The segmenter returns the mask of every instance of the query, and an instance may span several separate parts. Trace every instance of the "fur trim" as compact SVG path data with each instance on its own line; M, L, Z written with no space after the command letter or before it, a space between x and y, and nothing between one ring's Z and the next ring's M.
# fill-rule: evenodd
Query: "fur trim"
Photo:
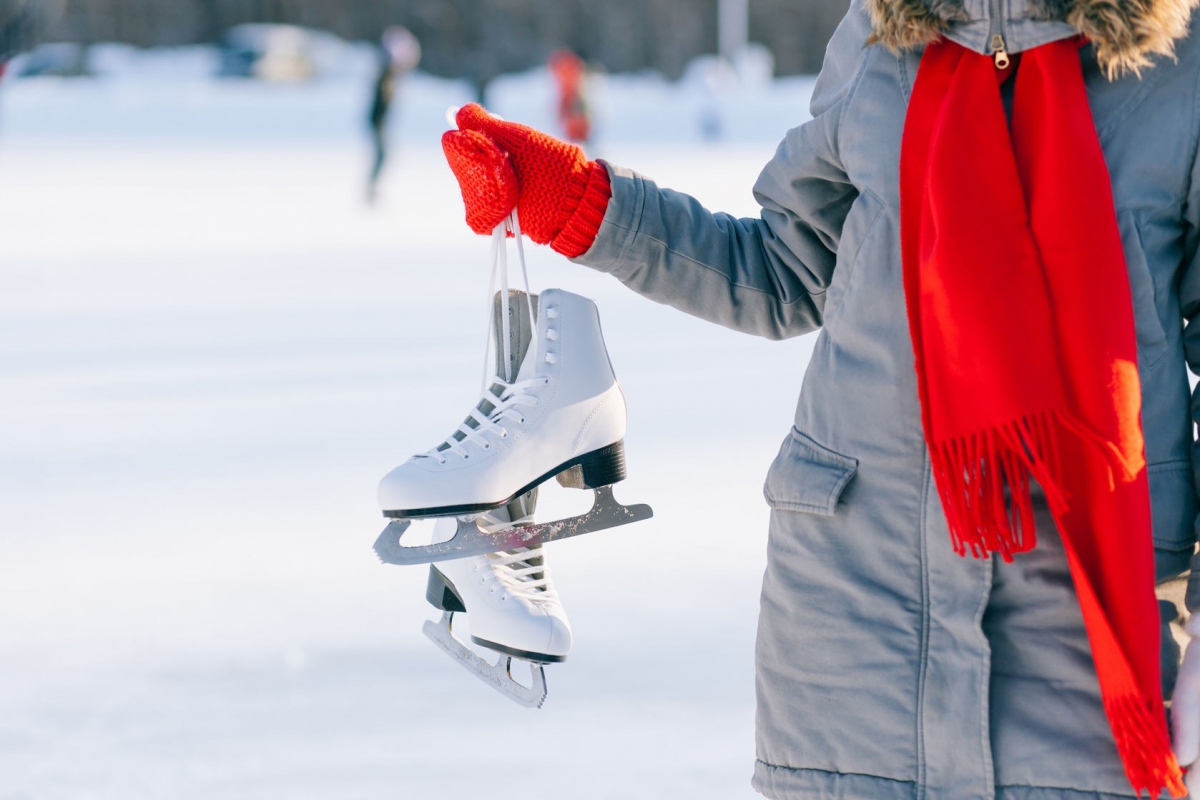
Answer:
M865 0L864 4L871 18L873 32L867 44L882 44L893 52L924 47L940 38L954 21L964 21L968 18L961 0Z
M1173 57L1175 42L1187 36L1192 12L1200 4L1200 0L1028 0L1036 19L1065 20L1095 44L1099 63L1111 79L1129 73L1140 74L1141 69L1152 66L1151 55ZM941 37L953 24L968 19L962 0L864 0L874 31L869 43L880 43L894 51L923 47Z

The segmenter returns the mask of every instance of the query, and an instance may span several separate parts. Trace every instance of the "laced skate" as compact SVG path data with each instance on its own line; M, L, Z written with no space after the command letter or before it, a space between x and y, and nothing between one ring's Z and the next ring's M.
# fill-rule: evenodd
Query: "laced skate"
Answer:
M543 665L564 661L571 647L571 633L565 612L552 583L541 546L535 546L431 564L426 599L443 613L439 621L426 621L423 631L445 653L496 690L525 707L540 707L548 694ZM538 298L505 289L494 297L489 323L489 347L494 344L496 364L489 389L466 423L446 444L450 452L478 428L504 416L507 391L533 339L531 327ZM536 488L497 509L482 513L471 522L488 533L532 523L537 496ZM494 663L466 645L455 633L456 614L468 613L473 643L498 654ZM445 542L458 532L455 518L438 518L433 537L435 543ZM523 683L514 676L514 662L525 662L530 673Z
M548 693L543 665L565 661L571 645L571 630L561 603L551 581L541 546L453 560L430 566L427 600L443 613L439 621L427 621L422 631L443 651L490 686L521 705L533 708L541 707ZM493 664L461 642L454 632L455 614L466 613L470 622L471 642L500 654ZM481 516L480 520L488 529L509 527L507 510L514 505ZM456 527L452 518L443 518L435 530L435 542L455 534ZM528 683L519 682L513 675L514 662L525 662L530 670ZM535 492L518 499L531 509ZM530 515L518 521L530 522Z
M375 549L382 562L396 564L430 563L532 546L650 518L653 511L646 505L625 506L616 501L611 486L626 477L623 439L627 422L624 399L609 362L594 302L556 288L542 292L536 310L528 286L519 226L515 213L492 234L493 274L489 292L490 306L497 272L501 277L500 341L496 373L485 378L481 400L455 432L435 448L415 456L386 475L379 485L379 502L385 516L393 519L377 539ZM487 531L478 525L478 514L501 507L552 478L567 487L594 490L594 504L587 513L567 519ZM519 359L510 339L515 316L508 287L506 236L513 232L527 291L522 296L533 325L525 351ZM457 530L450 540L420 547L400 543L413 518L457 517ZM498 311L489 310L488 358L484 362L490 366L493 322Z

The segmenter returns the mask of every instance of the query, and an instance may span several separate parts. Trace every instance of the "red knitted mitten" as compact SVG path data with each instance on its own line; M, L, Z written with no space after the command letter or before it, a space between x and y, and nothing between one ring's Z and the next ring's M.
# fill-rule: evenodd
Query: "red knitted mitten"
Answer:
M523 232L537 243L546 244L567 257L578 257L589 249L601 225L612 192L606 167L595 161L588 161L581 148L561 141L523 125L503 121L488 114L480 105L468 104L457 113L458 130L447 131L442 138L443 149L462 190L468 224L476 233L488 234L516 207Z

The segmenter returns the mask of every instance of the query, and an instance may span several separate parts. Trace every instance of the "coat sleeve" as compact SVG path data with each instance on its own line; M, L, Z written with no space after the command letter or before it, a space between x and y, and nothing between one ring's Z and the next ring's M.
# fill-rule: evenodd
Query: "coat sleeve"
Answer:
M812 120L790 131L755 183L754 196L762 208L759 218L740 218L708 211L691 196L659 187L648 179L627 170L609 166L613 195L594 244L577 262L611 274L638 293L656 301L740 331L775 339L799 336L822 325L825 292L832 278L843 222L857 194L838 155L839 123L862 61L870 23L857 0L830 42L812 100Z

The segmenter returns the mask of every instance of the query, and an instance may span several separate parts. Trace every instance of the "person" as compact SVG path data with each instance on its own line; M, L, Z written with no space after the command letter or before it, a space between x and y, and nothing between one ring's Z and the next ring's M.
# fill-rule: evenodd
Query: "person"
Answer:
M377 195L377 186L387 155L387 142L386 129L388 116L401 79L407 73L416 68L421 59L421 48L418 40L408 29L398 26L392 26L385 30L381 38L380 68L375 79L368 120L374 149L374 157L368 180L367 195L368 203L374 203Z
M582 59L572 51L565 49L557 49L549 57L549 65L558 89L558 118L561 130L568 141L582 145L587 143L591 134L591 118L585 90L586 67Z
M1007 0L854 0L832 39L811 102L811 119L788 133L754 185L760 216L736 219L529 128L465 107L442 145L463 190L469 226L485 234L515 205L527 236L660 302L739 331L779 340L820 329L792 426L767 474L763 493L772 510L756 648L757 730L753 786L770 798L943 798L955 800L1095 800L1185 794L1181 769L1200 757L1200 644L1178 658L1155 596L1155 582L1185 573L1194 550L1197 504L1187 370L1200 362L1200 179L1200 44L1187 34L1193 0ZM1173 748L1164 706L1173 689Z

